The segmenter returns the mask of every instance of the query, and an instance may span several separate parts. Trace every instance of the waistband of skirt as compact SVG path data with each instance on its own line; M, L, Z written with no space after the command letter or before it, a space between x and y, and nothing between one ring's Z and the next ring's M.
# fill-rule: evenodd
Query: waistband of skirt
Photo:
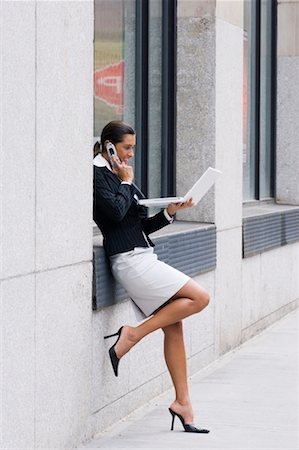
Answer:
M154 252L154 248L152 247L135 247L134 249L127 252L124 252L116 254L110 256L110 260L114 260L121 256L125 257L126 256L134 255L135 254L148 253L152 253Z

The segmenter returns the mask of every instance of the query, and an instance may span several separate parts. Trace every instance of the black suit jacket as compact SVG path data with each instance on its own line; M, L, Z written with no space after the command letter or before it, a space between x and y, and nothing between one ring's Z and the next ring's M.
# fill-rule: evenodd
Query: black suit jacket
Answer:
M115 254L132 250L136 247L142 247L155 246L147 235L169 224L169 222L162 211L151 217L147 218L147 208L139 205L134 197L136 194L140 199L140 193L134 185L122 184L118 177L106 167L102 167L94 166L94 188L93 211L93 219L102 232L104 240L104 247L108 256Z

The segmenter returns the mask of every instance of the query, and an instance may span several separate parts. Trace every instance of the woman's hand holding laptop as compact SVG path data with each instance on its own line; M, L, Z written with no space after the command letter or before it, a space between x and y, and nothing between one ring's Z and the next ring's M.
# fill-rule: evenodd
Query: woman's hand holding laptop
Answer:
M177 211L191 207L194 205L194 204L191 197L190 199L184 202L178 203L170 203L167 207L166 209L168 214L171 216L173 216Z

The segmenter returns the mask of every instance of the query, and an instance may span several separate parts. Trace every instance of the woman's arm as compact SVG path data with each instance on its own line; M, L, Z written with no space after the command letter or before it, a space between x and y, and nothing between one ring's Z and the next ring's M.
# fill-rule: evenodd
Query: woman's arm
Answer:
M173 222L173 218L176 212L180 210L188 208L193 206L192 198L186 202L178 203L174 204L174 203L170 204L162 211L152 217L143 219L142 222L143 229L147 235L156 231Z
M102 170L97 170L94 177L94 185L95 205L97 210L100 211L111 220L118 222L122 220L130 207L135 193L135 189L132 185L125 183L120 184L117 191L113 192Z
M164 211L166 210L164 210L151 217L142 219L142 228L143 230L147 235L156 231L166 226L171 223L172 223L173 219L173 218L168 215L168 218L166 215Z

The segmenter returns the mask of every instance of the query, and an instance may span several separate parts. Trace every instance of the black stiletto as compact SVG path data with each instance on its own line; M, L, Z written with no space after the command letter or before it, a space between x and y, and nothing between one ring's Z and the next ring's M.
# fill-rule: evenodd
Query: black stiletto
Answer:
M115 346L120 338L122 329L124 327L121 327L116 333L109 335L104 336L104 339L106 339L111 337L118 336L117 340L116 341L109 350L109 354L113 369L114 373L117 378L118 374L118 367L120 359L117 356L115 350Z
M174 420L176 415L180 420L184 428L185 432L200 433L209 433L209 430L200 428L197 428L191 424L185 424L185 422L182 416L179 414L175 412L170 408L169 409L169 410L172 416L172 421L171 430L173 430L174 426Z

